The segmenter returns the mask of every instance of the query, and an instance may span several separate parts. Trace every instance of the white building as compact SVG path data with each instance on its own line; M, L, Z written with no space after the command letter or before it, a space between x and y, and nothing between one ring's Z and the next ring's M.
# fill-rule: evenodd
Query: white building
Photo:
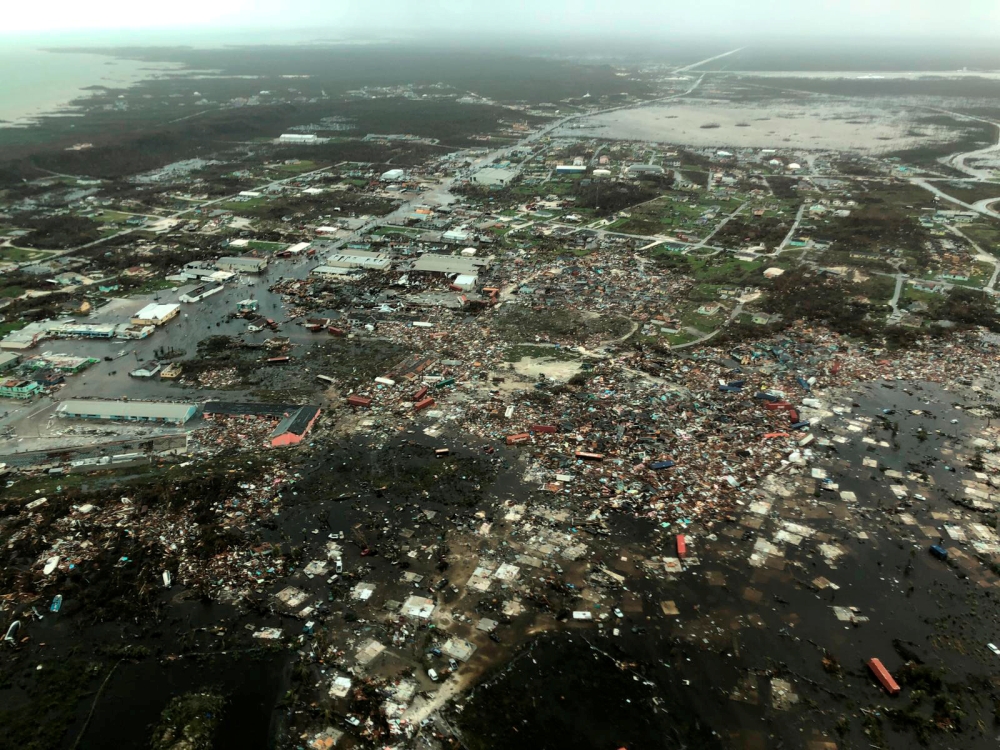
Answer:
M311 144L318 142L318 137L314 134L306 134L286 133L279 136L278 141L280 143Z
M390 182L399 181L405 179L406 174L404 170L400 169L393 169L381 174L380 180L384 182Z
M142 326L151 325L157 326L162 325L178 315L180 309L180 305L175 303L169 304L165 304L151 303L140 310L132 317L130 322L134 325Z

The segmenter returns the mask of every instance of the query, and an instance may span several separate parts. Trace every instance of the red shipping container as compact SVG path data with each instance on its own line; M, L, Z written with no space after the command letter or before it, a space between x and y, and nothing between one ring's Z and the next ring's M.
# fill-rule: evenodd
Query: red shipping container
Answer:
M557 428L552 425L548 425L534 424L536 425L531 425L530 430L535 432L552 434L557 432Z
M428 387L421 387L410 399L415 402L419 401L425 397L428 391Z
M790 409L789 412L790 423L795 424L800 421L798 412L794 409Z
M872 658L867 663L870 669L888 693L893 696L899 694L900 690L899 686L878 658Z
M365 397L358 395L350 395L347 400L349 405L361 407L370 407L372 400L371 398Z
M685 536L680 534L676 536L676 543L677 553L678 557L684 557L686 554L686 540Z
M432 398L425 398L414 405L414 410L419 411L434 405L437 402Z
M521 433L508 436L506 440L507 445L513 445L522 443L527 442L530 438L530 433Z
M589 452L581 451L577 451L574 456L578 459L584 459L589 460L602 461L604 457L604 454Z

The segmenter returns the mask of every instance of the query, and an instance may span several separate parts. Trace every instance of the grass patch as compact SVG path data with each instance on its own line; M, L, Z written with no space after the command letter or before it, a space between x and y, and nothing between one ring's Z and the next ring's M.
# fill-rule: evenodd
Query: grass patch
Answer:
M0 260L17 263L38 261L48 257L52 254L46 251L27 248L23 248L11 246L0 247Z
M21 320L2 323L0 323L0 338L14 331L20 330L27 325L27 321Z
M562 361L575 361L580 359L579 354L567 347L540 346L529 344L518 344L510 347L506 352L505 361L516 362L526 358L542 359Z
M279 252L284 250L289 246L287 243L263 241L259 240L250 240L247 246L250 250L259 250L267 252Z

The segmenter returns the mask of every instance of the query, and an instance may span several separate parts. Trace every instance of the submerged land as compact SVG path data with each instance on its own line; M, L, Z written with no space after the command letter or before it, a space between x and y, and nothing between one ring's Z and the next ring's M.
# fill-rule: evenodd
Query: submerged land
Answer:
M993 106L1000 84L989 65L960 74L827 56L726 48L602 59L374 46L320 46L241 49L137 48L102 51L171 70L127 89L95 89L74 113L0 131L0 463L0 747L37 748L710 748L993 748L999 735L1000 428L993 426L1000 328L1000 112Z

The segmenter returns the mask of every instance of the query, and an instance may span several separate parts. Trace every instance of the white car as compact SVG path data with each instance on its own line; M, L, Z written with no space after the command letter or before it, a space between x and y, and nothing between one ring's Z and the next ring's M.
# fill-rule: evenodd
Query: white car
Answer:
M992 643L987 643L987 646L995 655L1000 656L1000 647Z
M343 563L342 558L337 558L336 561L336 572L339 574L343 572Z

